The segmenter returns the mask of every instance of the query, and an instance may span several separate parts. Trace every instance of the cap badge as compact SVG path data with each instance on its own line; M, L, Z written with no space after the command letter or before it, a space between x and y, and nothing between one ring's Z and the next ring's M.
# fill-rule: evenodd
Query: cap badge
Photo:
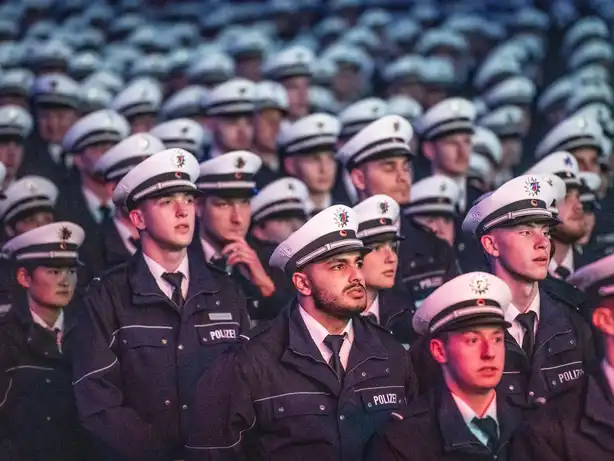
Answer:
M529 177L525 183L525 190L530 197L536 197L540 192L540 186L539 182L536 178L532 177Z
M11 122L15 122L18 117L18 113L16 110L12 109L11 108L8 112L8 117Z
M290 191L294 191L295 189L294 184L290 183L288 183L288 188Z
M241 157L238 157L235 163L236 168L241 169L243 168L246 164L245 160Z
M488 290L489 284L488 280L484 276L480 275L476 275L470 280L469 287L474 294L479 296L484 295Z
M578 127L583 131L585 131L588 125L586 119L582 118L581 117L578 121Z
M51 89L55 91L57 86L58 86L58 82L56 80L52 80L51 79L50 84Z
M66 242L72 235L72 231L66 227L62 227L59 232L60 244L60 248L64 250L66 249Z
M316 125L319 130L322 130L324 127L324 123L322 121L318 121Z
M458 102L454 101L453 101L451 102L450 103L450 110L455 114L459 112L460 110L460 106Z
M547 178L549 179L546 179L546 183L550 186L552 187L553 186L553 182L551 178Z
M447 185L444 183L443 182L440 186L440 192L445 192L447 189Z
M37 187L35 183L31 181L27 181L25 185L26 189L31 193L35 193L37 191Z
M238 90L238 91L240 95L244 95L246 93L247 89L244 87L240 87Z
M182 168L185 166L185 162L186 160L184 154L180 153L177 153L174 158L173 161L175 163L173 163L176 168Z
M564 160L564 165L567 167L571 167L573 164L573 162L570 156L566 156Z
M398 132L400 128L400 124L399 121L395 121L393 124L393 128L395 132Z
M186 134L188 131L188 126L183 126L181 129L181 133L184 134Z
M381 213L384 214L386 214L387 213L389 209L389 205L388 202L384 201L381 201L379 205Z
M342 209L338 209L334 217L334 221L336 225L340 228L346 227L349 223L349 217L348 212Z

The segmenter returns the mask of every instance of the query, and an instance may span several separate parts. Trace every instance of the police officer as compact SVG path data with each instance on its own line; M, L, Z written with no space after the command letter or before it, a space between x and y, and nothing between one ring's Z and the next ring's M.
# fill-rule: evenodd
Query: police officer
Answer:
M119 264L126 262L140 247L139 232L130 220L128 208L115 206L112 217L101 224L98 231L100 238L100 245L82 249L81 256L86 263L91 276L95 276ZM164 144L156 137L147 133L137 133L128 137L104 153L94 165L95 173L102 178L110 187L114 188L124 175L149 156L165 149Z
M264 81L257 84L255 97L256 107L254 118L255 135L254 140L254 151L261 157L263 164L256 176L256 184L260 189L280 177L280 160L277 150L277 139L283 122L289 111L289 104L287 92L280 83L269 81Z
M278 140L278 145L281 155L285 172L290 175L299 179L306 184L309 190L308 213L310 217L335 203L341 203L332 193L335 182L337 167L334 156L334 151L340 126L337 118L327 114L318 113L306 116L283 128L280 133Z
M411 325L411 319L415 310L415 306L407 296L400 290L393 289L395 282L398 263L398 245L402 237L398 235L397 223L400 218L400 206L391 198L382 194L377 194L359 203L354 209L359 219L357 235L371 251L364 256L363 267L367 297L367 309L362 313L392 332L399 341L407 348L414 338L415 334Z
M422 143L422 152L425 158L429 161L432 174L443 174L455 180L460 190L459 211L462 217L470 206L483 192L474 188L467 184L467 177L470 157L472 149L472 137L476 115L476 108L470 101L460 98L449 98L437 104L431 108L414 124Z
M79 226L68 222L57 222L28 231L10 240L1 250L9 259L22 290L19 297L13 300L10 310L0 317L0 393L4 396L0 403L1 438L5 435L10 443L8 459L40 461L76 461L88 459L84 434L79 425L71 381L70 349L75 332L77 311L71 304L77 282L76 272L78 249L84 238L84 232Z
M408 121L397 115L387 115L368 125L343 146L337 155L351 175L352 181L358 192L360 201L376 194L385 194L392 198L402 207L408 205L410 198L412 162L413 154L408 146L413 135L413 131ZM401 218L400 234L406 237L399 245L399 267L397 273L397 288L405 290L417 305L436 288L457 274L457 266L452 248L428 231L418 226L408 218Z
M33 120L30 114L24 109L18 106L12 105L0 106L0 161L6 168L4 183L6 187L25 173L22 167L24 158L24 143L32 131Z
M126 118L130 126L131 133L149 132L155 124L161 106L163 94L159 83L149 78L141 78L135 80L124 88L114 99L110 107Z
M212 158L231 151L250 149L253 144L254 136L253 114L255 107L255 83L239 78L234 78L215 87L203 97L202 106L206 116L206 124L213 134L213 143L210 154Z
M603 350L600 364L590 369L580 385L571 392L565 393L548 404L524 424L516 434L512 448L512 460L538 459L543 461L560 460L578 461L586 459L610 459L614 453L612 429L614 429L614 406L611 398L614 391L614 333L612 326L614 319L614 255L610 255L580 269L572 275L571 279L587 291L591 300L592 314L592 325L602 338Z
M388 332L359 315L366 307L366 294L362 266L362 256L366 250L357 235L358 218L351 208L336 204L319 213L277 247L271 258L270 264L281 269L291 276L298 300L228 359L220 362L215 372L203 377L198 386L198 404L193 414L192 431L187 444L187 461L208 459L283 460L293 459L352 460L362 459L364 446L377 428L414 396L415 377L406 352Z
M67 176L67 160L62 151L62 141L69 128L79 119L79 108L81 101L81 91L78 84L69 77L62 75L46 75L35 79L31 89L31 97L36 130L31 137L25 147L24 169L27 173L42 176L47 178L56 184L60 184Z
M234 151L201 163L197 186L203 196L198 199L199 235L194 238L193 246L204 255L204 259L223 273L227 273L240 284L248 299L248 306L250 317L255 320L273 319L283 307L285 296L281 299L277 298L275 282L268 273L258 254L246 240L250 224L250 200L256 191L254 177L261 164L260 158L251 152L243 151Z
M577 384L594 354L590 329L576 311L576 306L566 305L570 301L557 299L540 287L540 282L547 277L551 246L549 235L550 227L558 222L550 209L557 193L554 183L558 178L552 175L536 175L520 176L506 183L472 207L463 223L463 230L473 233L480 241L489 261L493 273L507 283L512 293L511 304L504 309L506 318L511 324L505 335L506 359L504 376L498 390L507 394L509 402L526 409L530 409Z
M199 160L206 158L211 146L211 133L204 126L197 122L188 118L177 118L154 126L148 133L162 141L167 149L176 148L181 148L191 153Z
M586 226L583 207L580 198L580 192L581 184L578 178L579 171L578 164L575 158L567 152L562 151L553 153L545 157L527 171L527 174L553 174L562 178L566 185L566 194L563 200L557 202L558 215L560 222L552 231L552 242L554 246L554 253L548 269L550 276L564 280L578 267L587 263L577 251L574 246L586 234Z
M196 181L199 170L197 160L185 150L171 149L153 154L130 170L117 184L113 197L116 206L128 207L131 224L139 230L141 247L127 263L117 266L92 282L83 301L84 317L80 325L78 341L80 347L74 354L74 389L81 422L99 444L98 450L104 460L174 460L183 458L182 449L187 426L186 414L191 405L196 381L216 358L235 344L241 334L246 332L249 324L244 301L229 278L210 270L199 254L187 251L194 231Z
M375 438L370 459L379 461L422 460L505 460L511 438L521 419L520 410L510 407L505 400L505 394L495 390L503 375L505 359L504 330L510 325L505 319L504 309L511 303L512 294L504 281L488 273L474 272L459 276L443 285L430 295L414 316L413 323L416 332L425 336L429 343L429 352L443 372L444 384L435 388L398 414Z

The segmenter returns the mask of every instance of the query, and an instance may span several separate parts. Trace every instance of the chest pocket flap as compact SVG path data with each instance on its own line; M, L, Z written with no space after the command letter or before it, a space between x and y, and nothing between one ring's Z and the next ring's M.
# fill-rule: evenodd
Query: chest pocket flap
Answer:
M369 412L395 409L402 405L405 405L405 400L403 392L403 386L384 386L382 387L377 387L361 389L357 389L355 392L359 393L362 404L365 411Z
M169 342L169 338L172 332L172 327L131 327L122 329L119 333L119 341L121 347L129 349L143 347L165 347Z
M237 322L227 321L229 322L216 322L209 324L197 325L196 328L200 343L203 345L212 345L220 343L237 341L239 337L239 323Z
M266 408L266 412L272 415L274 419L277 419L296 416L315 415L326 415L330 414L333 408L329 395L322 393L299 393L295 394L290 394L272 398L262 402Z
M546 343L545 347L547 348L547 356L549 357L568 351L575 349L577 346L577 341L575 336L570 330L570 332L556 336Z

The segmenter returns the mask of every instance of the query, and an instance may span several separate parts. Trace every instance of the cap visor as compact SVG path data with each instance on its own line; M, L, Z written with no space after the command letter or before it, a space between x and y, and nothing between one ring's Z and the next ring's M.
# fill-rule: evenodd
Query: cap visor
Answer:
M460 331L473 328L473 327L492 326L500 326L504 328L508 328L512 325L502 317L489 313L487 314L476 314L462 317L452 320L435 333L449 332L456 331Z
M334 256L347 253L358 252L362 255L368 254L372 250L366 247L357 245L349 245L343 247L334 249L305 264L303 267L313 263L321 262L330 258ZM297 270L301 270L298 267Z
M138 202L140 202L144 200L162 197L174 194L175 193L189 193L193 195L199 195L199 191L195 188L184 185L179 185L171 187L165 188L155 191L139 199Z
M395 241L400 241L406 238L395 233L387 232L389 233L384 233L367 237L362 239L364 246L380 243Z
M257 194L258 190L255 188L226 188L224 189L200 189L199 191L201 195L206 196L213 196L228 199L250 198Z

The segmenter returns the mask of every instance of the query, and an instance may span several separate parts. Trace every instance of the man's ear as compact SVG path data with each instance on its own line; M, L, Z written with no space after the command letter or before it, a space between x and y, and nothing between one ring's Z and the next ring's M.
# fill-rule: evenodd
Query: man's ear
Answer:
M82 170L84 165L82 156L77 154L72 156L74 165L76 166L78 170Z
M292 280L294 285L296 289L301 295L305 296L309 296L312 294L312 290L310 282L307 276L304 272L295 272L292 276Z
M142 231L146 229L146 225L143 212L138 208L129 211L129 217L132 224L137 230Z
M592 315L592 324L599 330L603 333L608 336L614 336L614 313L611 307L604 306L600 306L595 308Z
M431 162L433 162L435 157L435 146L434 142L430 141L424 141L422 144L422 151L425 157L426 158Z
M435 361L442 365L447 363L448 359L443 340L434 338L429 342L430 350L431 354Z
M358 167L352 169L350 173L350 177L355 188L359 191L364 192L366 189L366 176L363 167Z
M297 177L297 172L296 163L292 157L285 157L283 160L284 169L288 174L292 176Z
M26 289L30 288L32 279L30 274L28 272L24 267L19 267L17 270L16 275L16 279L20 286Z
M496 240L491 234L487 234L480 237L480 241L484 250L488 255L499 258L500 254Z

